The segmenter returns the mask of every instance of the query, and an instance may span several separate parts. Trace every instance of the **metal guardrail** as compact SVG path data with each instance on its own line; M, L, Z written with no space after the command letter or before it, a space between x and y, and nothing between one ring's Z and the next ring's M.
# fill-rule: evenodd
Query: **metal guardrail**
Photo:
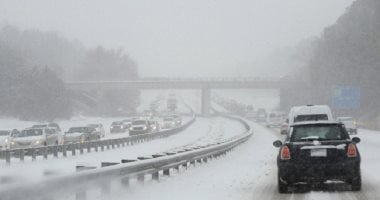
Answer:
M6 163L10 164L12 159L19 159L22 163L25 159L25 156L29 156L33 159L31 160L36 162L37 156L43 156L44 159L48 159L49 155L53 155L54 158L63 157L67 157L70 153L72 157L78 154L82 154L86 151L88 152L95 151L95 152L107 150L116 148L117 147L123 147L149 141L160 138L164 138L180 132L190 126L195 120L195 115L193 114L191 120L185 124L181 126L171 129L161 131L153 133L145 134L113 139L100 140L86 141L82 143L77 143L58 145L54 145L48 146L18 149L0 150L0 158L4 159Z
M225 154L235 147L249 139L253 132L250 128L249 124L242 119L237 117L228 117L242 122L247 129L245 133L235 136L224 141L175 152L169 152L165 154L158 154L145 157L141 157L138 161L134 160L121 160L121 164L117 163L104 163L104 168L97 169L89 168L75 174L67 176L63 176L48 178L40 183L32 185L30 183L22 185L18 184L0 188L0 196L2 200L19 199L51 199L66 199L73 195L77 199L87 199L87 190L92 190L97 186L102 193L110 193L112 184L116 181L123 186L129 186L131 178L137 178L137 181L142 182L145 180L146 176L150 175L152 180L159 180L162 171L162 176L169 176L172 170L180 170L180 168L186 168L190 165L196 165L196 163L208 162L209 159L215 158Z

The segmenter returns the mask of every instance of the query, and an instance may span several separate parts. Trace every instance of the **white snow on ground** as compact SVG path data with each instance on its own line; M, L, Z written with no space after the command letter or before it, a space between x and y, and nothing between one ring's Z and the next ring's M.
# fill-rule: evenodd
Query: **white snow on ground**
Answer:
M363 189L361 192L341 191L327 190L329 191L309 191L290 194L279 194L277 190L277 175L276 156L279 150L272 146L272 142L280 138L278 131L270 130L258 125L253 124L254 134L248 142L238 147L232 152L228 154L224 157L187 170L182 170L179 174L175 172L169 178L163 177L159 183L152 181L145 182L143 186L139 184L133 184L127 189L119 190L115 190L108 196L99 197L98 199L132 199L136 200L165 199L198 200L207 199L230 200L234 199L238 200L249 200L274 199L278 200L287 199L304 199L319 200L340 199L344 200L363 199L380 199L380 192L378 189L380 182L380 172L377 171L380 167L380 154L380 132L364 130L360 130L358 135L363 140L358 146L362 156L362 167Z
M178 134L169 137L164 139L154 140L149 142L123 148L119 148L96 153L95 152L59 159L50 158L47 160L41 160L37 162L25 161L25 163L21 163L16 161L9 166L7 166L4 161L1 165L0 177L11 177L16 181L31 181L31 183L44 177L46 173L61 175L67 174L75 172L75 166L77 165L94 166L99 167L101 162L119 162L123 159L135 159L139 156L150 155L170 150L176 147L187 145L190 143L202 144L206 141L215 140L219 138L229 138L235 135L243 132L244 128L240 123L223 118L213 118L211 119L199 118L192 126ZM229 127L226 129L220 129L220 127ZM67 155L72 155L69 151Z

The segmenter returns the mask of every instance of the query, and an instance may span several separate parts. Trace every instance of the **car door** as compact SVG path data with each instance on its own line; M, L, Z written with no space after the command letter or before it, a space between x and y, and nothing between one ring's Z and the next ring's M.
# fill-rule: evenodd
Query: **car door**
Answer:
M47 128L43 131L45 131L46 139L46 144L48 145L52 144L53 137L52 139L53 135L53 130L48 128Z

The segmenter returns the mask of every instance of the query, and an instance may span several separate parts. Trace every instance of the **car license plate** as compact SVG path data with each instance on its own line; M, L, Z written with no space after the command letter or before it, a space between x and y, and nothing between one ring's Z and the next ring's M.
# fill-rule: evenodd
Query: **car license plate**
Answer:
M327 150L325 149L311 149L311 157L326 157L327 155Z

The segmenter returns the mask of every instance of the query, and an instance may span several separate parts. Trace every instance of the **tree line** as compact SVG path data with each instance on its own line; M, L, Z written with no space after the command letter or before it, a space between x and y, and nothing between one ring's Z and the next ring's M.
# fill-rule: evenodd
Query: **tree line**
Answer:
M64 83L66 81L129 80L139 78L137 66L131 58L120 49L107 49L101 46L94 48L85 48L79 41L69 40L57 33L34 30L22 30L10 25L6 25L0 28L0 115L30 120L53 120L59 118L68 118L75 114L116 115L121 115L127 112L133 112L138 103L139 92L135 90L94 91L83 94L67 89ZM89 98L93 99L92 105L87 102Z
M314 43L312 56L306 66L297 73L285 78L294 83L284 86L281 92L282 107L287 108L293 105L309 103L327 104L331 106L338 115L344 115L349 114L361 117L373 118L377 116L380 110L380 92L379 86L380 82L380 1L376 0L356 0L332 26L325 28L322 34ZM334 104L334 92L336 92L336 88L343 88L348 87L355 88L359 94L359 105L356 107L342 107Z

